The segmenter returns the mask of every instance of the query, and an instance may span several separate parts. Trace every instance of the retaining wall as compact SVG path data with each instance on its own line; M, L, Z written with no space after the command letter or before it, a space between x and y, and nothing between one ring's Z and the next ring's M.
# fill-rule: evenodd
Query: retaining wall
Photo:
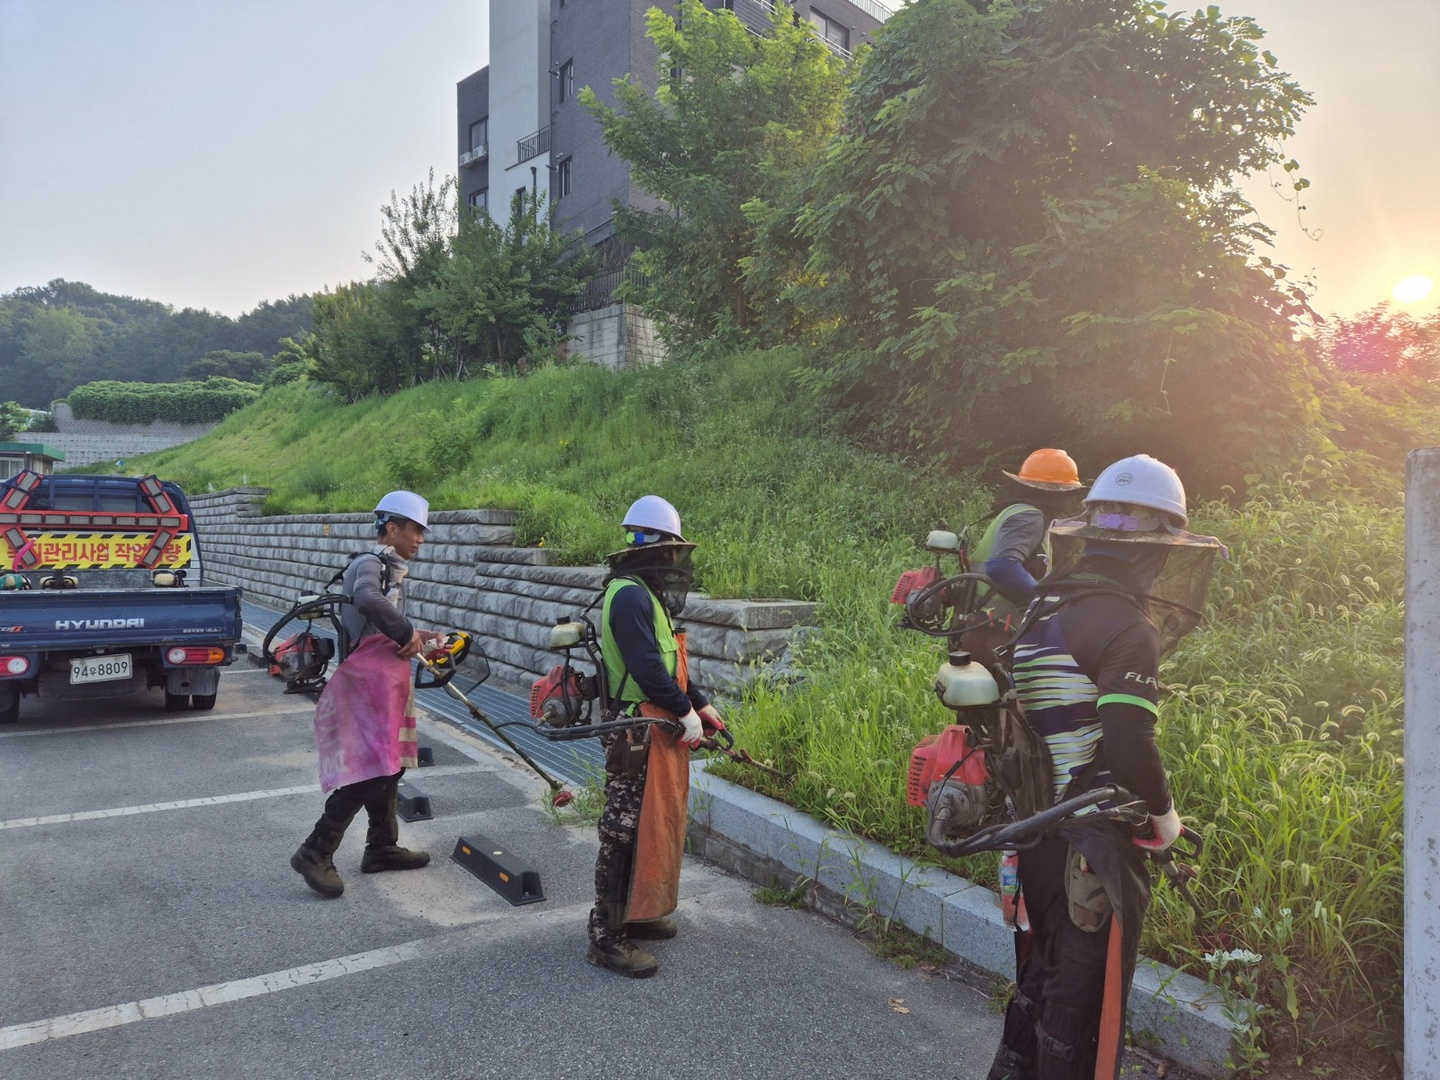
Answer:
M651 320L643 315L637 305L618 303L600 309L572 314L567 324L568 339L564 345L565 355L572 359L582 359L614 369L622 370L659 362L665 358L665 349Z
M72 468L101 462L112 464L118 460L164 449L198 439L216 427L216 423L188 424L159 421L144 425L117 424L99 420L75 418L69 404L63 401L52 404L52 416L58 429L56 433L44 433L42 441L47 445L66 453L62 468Z
M550 626L582 611L598 597L605 567L552 566L548 551L514 546L513 512L493 510L436 511L430 515L430 535L405 580L406 614L425 629L465 629L477 635L497 681L522 689L561 660L561 654L548 648ZM267 488L233 488L189 497L200 535L206 583L242 586L251 601L276 609L288 609L301 595L317 593L351 553L371 549L374 536L372 513L263 516L261 506ZM735 691L783 653L794 630L812 616L813 604L780 600L714 600L693 592L678 623L686 628L692 678L707 691Z

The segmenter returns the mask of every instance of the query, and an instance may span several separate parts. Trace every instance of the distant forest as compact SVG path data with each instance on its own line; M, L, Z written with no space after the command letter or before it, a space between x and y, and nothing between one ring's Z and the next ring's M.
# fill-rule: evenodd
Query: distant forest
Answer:
M78 386L101 379L134 382L172 382L221 375L259 382L264 378L283 339L309 333L312 325L312 299L308 295L264 302L237 318L191 308L176 310L165 303L103 293L86 284L57 279L43 286L22 288L0 296L0 397L43 410Z

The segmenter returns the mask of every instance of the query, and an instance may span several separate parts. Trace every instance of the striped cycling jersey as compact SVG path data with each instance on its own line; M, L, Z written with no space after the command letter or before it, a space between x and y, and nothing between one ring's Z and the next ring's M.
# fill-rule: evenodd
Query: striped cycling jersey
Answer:
M1123 596L1102 592L1063 602L1057 594L1045 595L1039 614L1022 633L1013 651L1013 672L1017 695L1031 729L1047 744L1052 760L1053 795L1057 802L1102 748L1103 731L1098 711L1101 705L1115 701L1140 706L1154 714L1158 697L1158 637L1146 616ZM1101 767L1087 783L1086 791L1111 782L1110 769Z

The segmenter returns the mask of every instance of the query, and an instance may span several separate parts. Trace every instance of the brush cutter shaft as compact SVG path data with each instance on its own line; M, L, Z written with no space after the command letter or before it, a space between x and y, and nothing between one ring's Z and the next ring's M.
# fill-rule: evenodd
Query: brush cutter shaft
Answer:
M453 697L465 705L471 716L482 723L507 745L529 767L554 790L559 791L564 785L548 773L530 757L481 710L447 678L441 685ZM427 669L436 674L435 666L422 654L415 658Z

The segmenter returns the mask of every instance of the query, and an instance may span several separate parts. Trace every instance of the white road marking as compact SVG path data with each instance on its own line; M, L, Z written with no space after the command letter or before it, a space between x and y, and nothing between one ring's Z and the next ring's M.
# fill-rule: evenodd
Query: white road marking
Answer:
M410 942L244 979L214 984L191 990L0 1028L0 1051L55 1039L93 1032L142 1020L169 1016L292 988L309 985L418 958L422 941Z
M278 716L290 716L314 712L312 705L307 707L295 709L269 709L261 711L241 713L205 712L201 714L135 721L53 728L0 732L0 739L35 736L60 735L86 731L107 731L125 728L195 723L224 720L249 719Z
M0 831L19 828L114 818L133 815L315 793L320 791L319 783L289 787L169 801L140 805L7 820L0 820ZM484 765L454 765L428 768L424 771L431 775L442 776L492 771Z
M148 1019L161 1018L317 983L426 957L474 941L487 944L517 935L535 933L535 923L548 923L570 934L581 913L590 910L589 900L544 910L534 907L492 909L463 927L431 937L248 978L214 984L185 991L0 1028L0 1051L71 1036L89 1033Z
M140 805L0 821L0 830L112 818L172 810L239 802L317 792L321 789L318 783L292 787L171 801Z

